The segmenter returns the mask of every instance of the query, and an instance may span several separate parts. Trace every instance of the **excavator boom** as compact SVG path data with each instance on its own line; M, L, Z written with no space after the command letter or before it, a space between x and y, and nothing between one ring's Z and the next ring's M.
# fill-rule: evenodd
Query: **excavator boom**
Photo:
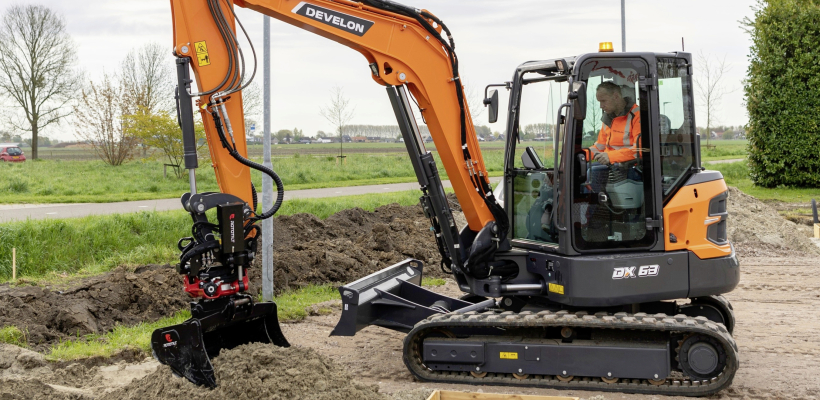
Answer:
M224 43L225 29L220 29L210 11L216 7L221 8L229 27L227 34L235 34L232 5L250 9L327 38L357 51L365 57L370 68L362 68L362 73L369 73L376 82L385 86L405 86L417 101L429 129L437 150L471 230L478 231L495 219L480 192L476 191L474 183L477 179L489 182L467 105L463 98L462 81L453 67L446 41L442 37L442 26L432 19L420 16L425 12L393 3L374 0L360 3L346 0L274 1L257 0L219 1L197 0L172 0L175 55L192 59L191 65L199 88L213 88L219 86L230 67L231 51ZM247 202L251 201L249 169L232 159L220 145L212 119L202 109L207 139L220 189L225 193L235 194ZM227 104L227 112L235 132L244 132L241 95L238 91ZM247 154L244 135L237 135L235 139L239 153ZM472 157L469 170L464 159L464 144ZM199 98L199 104L209 104L211 94ZM401 15L399 11L414 12L418 18ZM380 4L395 11L378 8L366 3Z

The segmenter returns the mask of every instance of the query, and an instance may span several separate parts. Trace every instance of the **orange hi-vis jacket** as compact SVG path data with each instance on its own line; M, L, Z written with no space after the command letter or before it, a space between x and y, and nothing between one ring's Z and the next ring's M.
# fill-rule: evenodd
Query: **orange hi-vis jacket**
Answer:
M613 118L610 126L603 124L597 140L595 144L589 148L589 160L594 159L595 155L604 151L609 155L610 163L625 162L637 158L640 146L637 142L641 133L640 112L638 105L635 103L627 114Z

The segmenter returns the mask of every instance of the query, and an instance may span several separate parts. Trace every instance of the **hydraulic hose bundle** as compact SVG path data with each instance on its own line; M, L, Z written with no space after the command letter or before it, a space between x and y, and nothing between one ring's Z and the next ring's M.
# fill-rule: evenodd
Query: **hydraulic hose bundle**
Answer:
M256 208L256 194L254 189L253 211L255 215L248 220L252 223L269 218L275 214L281 206L284 198L284 190L282 181L278 175L271 169L248 159L237 152L233 129L225 105L231 94L245 89L254 79L256 72L256 55L255 50L245 29L233 10L232 6L227 0L207 0L208 9L217 27L228 54L228 67L225 75L221 82L213 88L197 93L183 95L178 91L178 110L181 97L210 96L210 102L207 104L222 146L227 149L230 155L240 163L248 167L259 171L271 177L276 185L277 191L277 197L272 208L259 215L255 214ZM249 78L245 81L246 71L244 53L226 17L220 2L224 1L226 6L231 11L232 16L243 32L249 43L253 56L253 69Z
M451 64L453 79L460 110L460 136L464 160L470 175L471 182L476 190L481 196L495 219L495 225L489 227L489 231L482 235L484 228L475 240L485 242L489 241L488 234L496 237L499 242L503 242L509 230L509 222L506 212L498 203L494 196L492 189L482 171L476 171L474 162L467 145L467 112L463 86L460 82L458 57L455 52L455 44L451 32L440 19L426 11L413 8L387 0L362 0L367 5L413 18L433 37L437 39L444 47ZM495 251L495 246L488 246L486 242L483 246L473 246L471 253L467 259L466 264L486 263ZM442 269L446 272L449 268L445 269L443 264L451 261L439 244L442 261ZM447 40L444 39L434 25L440 26L447 36ZM434 226L436 230L441 229Z

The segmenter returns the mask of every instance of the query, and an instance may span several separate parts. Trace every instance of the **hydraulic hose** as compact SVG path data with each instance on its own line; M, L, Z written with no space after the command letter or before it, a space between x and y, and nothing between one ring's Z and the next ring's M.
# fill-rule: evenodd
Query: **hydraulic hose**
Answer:
M275 214L281 206L284 198L284 190L283 183L279 176L271 169L248 159L241 155L228 141L224 133L222 121L216 108L215 104L211 114L214 120L215 126L221 142L223 146L227 149L229 153L235 160L248 167L259 171L266 174L271 177L276 185L277 191L277 197L272 208L261 215L249 219L253 222L269 218Z

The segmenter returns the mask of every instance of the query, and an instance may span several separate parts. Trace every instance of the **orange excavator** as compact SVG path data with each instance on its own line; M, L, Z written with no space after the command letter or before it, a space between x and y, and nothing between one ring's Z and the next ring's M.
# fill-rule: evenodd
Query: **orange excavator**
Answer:
M339 288L343 306L341 319L331 334L349 336L370 325L405 332L403 360L416 378L433 382L509 385L695 396L712 394L730 385L738 366L737 347L731 335L735 321L732 307L723 296L739 282L739 263L727 235L727 187L720 173L702 169L694 115L691 54L685 53L611 53L611 44L597 53L522 63L516 68L511 81L486 86L484 103L494 123L499 112L497 86L509 91L503 185L493 193L463 89L452 33L434 14L386 0L171 0L178 82L177 105L191 190L180 199L193 220L191 236L181 239L178 270L191 297L192 318L181 324L156 330L151 337L154 356L197 385L217 386L210 360L221 350L256 341L289 346L279 327L274 302L256 302L248 292L247 269L254 256L259 232L256 222L272 216L282 203L283 185L275 172L247 158L241 95L256 71L249 73L237 36L235 6L252 9L359 51L367 61L367 71L376 83L385 86L422 192L420 203L431 224L442 260L440 266L466 295L457 299L421 288L422 263L411 258ZM552 155L543 161L535 147L520 147L520 140L545 87L567 88L558 108L539 114L540 139L552 145ZM201 114L220 193L197 193L194 170L198 167L193 124L194 103ZM468 224L458 230L432 154L425 147L414 115L414 102L424 118ZM249 169L257 169L273 178L279 194L272 208L258 212ZM209 210L215 210L217 221L207 219ZM192 92L191 70L199 92Z

